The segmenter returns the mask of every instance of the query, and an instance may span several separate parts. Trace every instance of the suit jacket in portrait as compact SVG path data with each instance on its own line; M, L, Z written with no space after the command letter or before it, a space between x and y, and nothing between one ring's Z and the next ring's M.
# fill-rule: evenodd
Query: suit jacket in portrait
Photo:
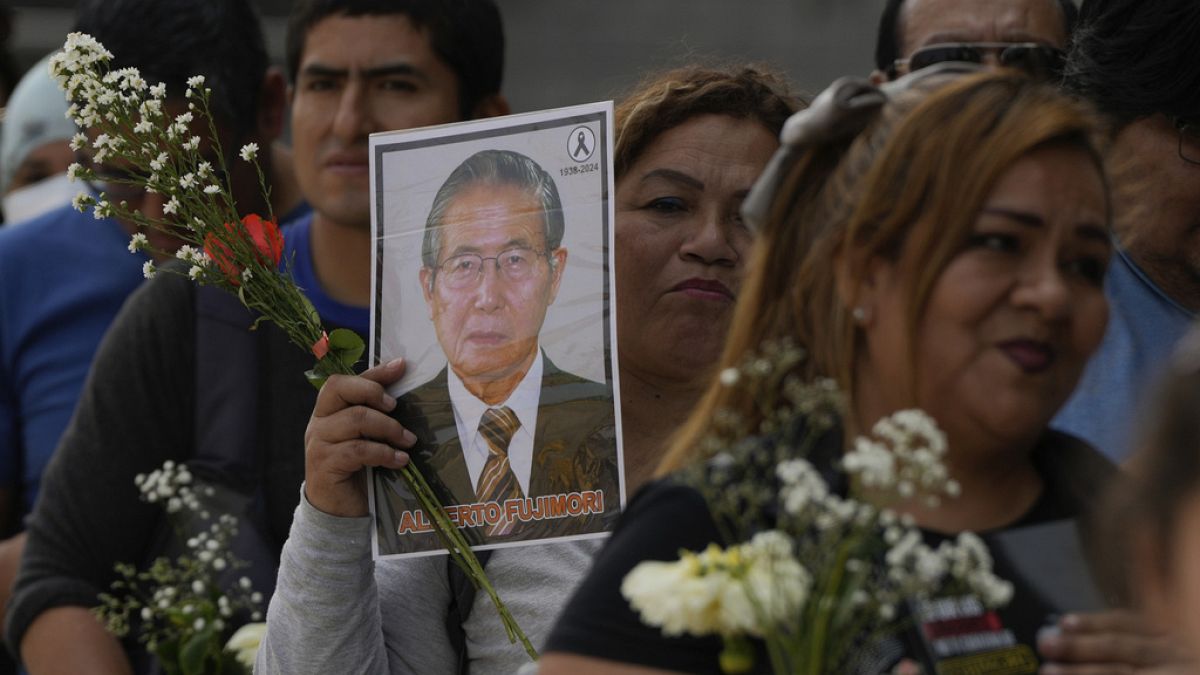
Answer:
M498 543L609 531L620 509L620 499L614 405L610 388L559 369L545 356L527 499L590 490L603 490L604 513L520 523L504 538L486 539L484 527L469 527L462 530L471 544ZM462 449L448 388L448 374L444 368L434 379L398 397L398 404L392 415L417 436L417 443L408 451L413 463L423 474L444 505L476 503L476 497ZM405 512L420 508L397 472L389 470L375 470L374 486L380 555L440 549L442 545L433 533L396 534Z

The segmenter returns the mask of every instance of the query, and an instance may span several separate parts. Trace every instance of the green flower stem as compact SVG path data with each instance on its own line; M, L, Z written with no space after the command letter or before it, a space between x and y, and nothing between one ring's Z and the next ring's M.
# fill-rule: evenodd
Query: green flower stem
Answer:
M431 518L436 533L456 564L463 569L476 588L485 592L492 601L503 623L510 643L515 643L519 640L530 658L536 662L538 653L491 583L477 557L462 533L450 519L441 503L423 475L411 463L398 470L410 490L416 497L422 508ZM334 369L342 374L354 374L350 368L337 359L327 356L324 360L328 360Z

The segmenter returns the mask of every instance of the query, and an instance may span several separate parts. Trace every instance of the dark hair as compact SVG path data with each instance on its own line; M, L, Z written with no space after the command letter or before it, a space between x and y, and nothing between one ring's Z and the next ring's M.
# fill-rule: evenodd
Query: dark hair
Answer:
M875 67L882 72L888 72L893 63L902 56L900 52L900 13L905 0L887 0L879 22L875 52ZM1056 0L1063 14L1064 26L1069 46L1072 40L1079 14L1074 0Z
M219 119L229 122L237 132L248 132L256 127L262 85L268 62L260 20L248 0L80 0L74 29L92 35L114 54L111 68L136 67L147 83L166 83L168 98L184 98L187 78L203 74L206 86L212 90L211 107Z
M435 270L440 251L441 236L439 232L447 209L456 196L466 188L477 185L509 185L528 190L540 203L544 218L543 225L547 251L553 251L561 246L565 226L560 195L552 178L536 161L520 153L504 150L485 150L476 153L457 166L437 192L426 222L422 247L422 263L427 268ZM552 267L554 259L550 258Z
M646 148L661 134L696 116L707 114L725 115L740 119L750 119L760 123L774 135L778 135L789 116L806 105L802 100L789 93L787 83L780 77L764 69L749 67L725 70L692 66L673 70L653 76L639 85L621 101L614 111L615 134L614 155L614 171L618 178L632 165Z
M286 62L290 81L295 83L308 32L320 21L331 16L357 17L362 16L403 15L418 29L427 29L433 52L455 73L458 83L459 112L463 119L471 118L478 103L487 97L499 93L502 80L504 56L504 34L499 10L492 0L297 0L289 19L286 41Z
M1141 117L1157 113L1178 117L1194 117L1200 114L1200 18L1200 4L1192 0L1089 0L1083 4L1079 27L1065 67L1064 82L1067 89L1091 100L1097 108L1119 127Z

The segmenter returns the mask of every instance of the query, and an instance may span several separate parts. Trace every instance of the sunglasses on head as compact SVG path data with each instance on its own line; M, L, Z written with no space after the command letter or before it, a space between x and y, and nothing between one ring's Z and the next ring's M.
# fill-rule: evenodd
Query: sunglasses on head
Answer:
M906 68L906 72L916 71L938 63L955 61L982 64L988 62L988 57L993 57L999 65L1019 69L1040 78L1053 79L1061 75L1065 54L1062 50L1045 44L1031 43L945 43L930 45L917 50L908 59L899 59L893 63L892 76L896 75L900 68Z

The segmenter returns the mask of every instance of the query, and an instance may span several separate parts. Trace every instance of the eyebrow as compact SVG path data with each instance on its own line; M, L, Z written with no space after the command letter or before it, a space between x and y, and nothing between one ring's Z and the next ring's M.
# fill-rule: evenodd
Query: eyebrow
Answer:
M1027 227L1040 229L1045 226L1044 220L1039 216L1031 213L998 207L987 207L981 210L982 213L1008 219ZM1106 228L1095 223L1085 222L1076 225L1075 229L1076 233L1087 239L1102 241L1106 243L1111 243L1111 239Z
M409 76L425 81L429 79L427 74L408 63L390 63L363 69L359 71L367 79L395 76ZM305 66L300 74L310 77L323 77L346 78L352 73L350 68L339 68L319 63L313 63Z
M665 168L651 170L643 176L641 181L646 182L655 179L661 179L676 183L682 184L697 190L704 190L705 186L704 182L692 176L677 170Z
M522 248L534 250L530 241L524 238L512 238L502 245L497 254L516 248ZM466 244L461 244L451 251L447 258L469 253L480 255L482 252L482 248L473 244L468 243Z
M913 51L940 44L972 44L1000 42L1017 44L1024 43L1036 43L1046 45L1051 44L1032 34L1018 31L1012 32L1003 32L997 41L981 41L968 37L966 33L951 32L936 33L928 36L923 44L918 47Z

